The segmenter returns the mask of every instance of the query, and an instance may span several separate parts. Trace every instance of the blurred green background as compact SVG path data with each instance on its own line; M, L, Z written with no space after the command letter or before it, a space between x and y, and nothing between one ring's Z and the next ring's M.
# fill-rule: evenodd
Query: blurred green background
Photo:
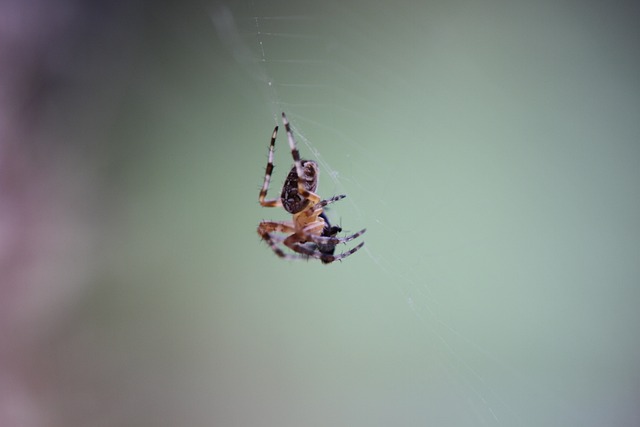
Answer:
M7 135L3 149L3 210L2 283L4 347L0 359L0 424L10 426L477 426L640 425L640 336L637 331L640 276L640 105L638 5L619 2L356 2L59 2L58 7L26 8L13 1L17 14L6 14L6 35L30 28L35 41L11 58L30 73L14 77L25 87L4 97ZM290 117L303 156L321 162L321 196L348 195L327 212L348 233L367 227L364 250L337 264L280 261L255 234L260 219L286 220L283 210L262 208L257 204L271 132L282 110ZM278 139L271 196L275 198L292 163L283 132ZM48 22L54 37L37 26L33 22Z

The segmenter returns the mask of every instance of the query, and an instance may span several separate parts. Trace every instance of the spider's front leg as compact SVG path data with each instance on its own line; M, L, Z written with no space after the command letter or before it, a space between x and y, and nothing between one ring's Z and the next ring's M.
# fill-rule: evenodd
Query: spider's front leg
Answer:
M322 211L324 207L328 205L336 202L345 198L347 196L345 195L338 195L329 199L323 200L318 200L315 204L311 206L311 209L316 212L318 211Z
M321 198L314 192L317 186L319 169L316 162L307 160L302 160L299 153L289 122L283 111L282 117L285 127L290 148L294 163L294 168L297 179L297 192L302 198L311 202L311 204L315 204L321 201Z
M296 215L300 216L305 218L301 221L297 221L298 223L303 224L308 224L313 226L314 229L316 225L317 227L318 218L321 218L321 222L326 222L326 218L323 213L323 208L329 204L333 203L342 199L346 197L345 195L341 195L335 196L329 199L321 200L319 196L314 193L310 194L315 197L310 200L306 208L301 212ZM304 230L308 232L310 230Z
M277 135L278 130L278 126L276 126L273 131L271 139L269 148L268 161L266 168L264 180L263 185L260 191L259 196L259 202L261 206L266 207L277 207L282 206L281 200L279 198L277 199L266 200L266 197L268 190L272 174L274 167L273 161L274 153L274 147Z

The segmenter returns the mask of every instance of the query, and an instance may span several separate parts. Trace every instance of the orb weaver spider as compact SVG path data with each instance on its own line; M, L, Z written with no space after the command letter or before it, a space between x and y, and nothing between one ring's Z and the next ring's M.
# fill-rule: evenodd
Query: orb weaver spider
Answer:
M274 128L271 139L264 182L259 194L259 204L264 207L282 207L292 215L292 221L260 221L257 231L259 235L269 246L277 256L286 259L319 259L324 265L341 260L356 252L363 246L364 242L345 252L334 255L336 246L341 243L346 243L362 235L366 229L344 237L336 236L342 231L341 227L331 225L323 211L325 207L346 197L346 195L340 195L324 200L315 193L318 186L319 167L315 161L301 159L286 116L283 112L282 117L294 163L285 181L279 198L267 200L266 198L274 166L273 162L274 148L278 130L278 125ZM288 248L295 253L286 253L284 247Z

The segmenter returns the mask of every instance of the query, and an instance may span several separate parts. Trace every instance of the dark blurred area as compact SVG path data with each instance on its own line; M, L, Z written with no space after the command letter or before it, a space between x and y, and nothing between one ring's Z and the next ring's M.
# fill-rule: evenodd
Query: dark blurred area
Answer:
M56 332L73 306L88 288L99 265L102 238L109 225L111 199L107 178L115 164L110 154L115 149L107 144L109 131L127 81L139 38L137 31L144 7L141 2L6 0L0 3L0 411L0 427L65 425L54 397L57 392L51 371L47 369L55 344Z
M211 191L211 151L217 145L211 143L212 101L226 81L213 79L224 61L211 50L217 46L208 4L141 1L11 0L0 3L0 427L115 425L179 425L178 419L209 426L210 396L197 403L201 389L210 390L211 382L201 383L194 359L207 350L193 351L193 346L211 338L210 319L201 319L202 331L195 331L192 310L211 313L208 297L183 291L186 283L210 291L211 270L205 278L184 277L198 263L210 266L210 238L196 220L208 227L215 197L204 198L202 190ZM217 102L220 112L228 111L229 102ZM205 155L195 151L197 143L205 149ZM256 242L253 226L246 233Z

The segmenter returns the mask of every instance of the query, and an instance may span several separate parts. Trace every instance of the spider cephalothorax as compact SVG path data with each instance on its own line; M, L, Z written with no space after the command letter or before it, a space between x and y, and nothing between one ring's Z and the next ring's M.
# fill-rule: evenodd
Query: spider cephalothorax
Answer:
M293 216L291 221L261 221L258 227L258 233L261 237L279 257L291 259L304 258L315 258L326 264L342 259L354 253L363 246L364 242L349 250L338 255L334 255L337 244L350 241L365 233L365 229L345 237L336 237L342 231L341 227L331 225L323 211L324 207L346 197L342 194L323 201L315 192L318 186L319 169L316 162L300 158L287 118L283 112L282 117L285 126L294 164L286 179L279 199L265 200L273 170L273 156L278 127L274 129L270 144L268 161L263 186L259 194L259 203L265 207L282 207ZM286 253L281 245L291 249L295 254Z

